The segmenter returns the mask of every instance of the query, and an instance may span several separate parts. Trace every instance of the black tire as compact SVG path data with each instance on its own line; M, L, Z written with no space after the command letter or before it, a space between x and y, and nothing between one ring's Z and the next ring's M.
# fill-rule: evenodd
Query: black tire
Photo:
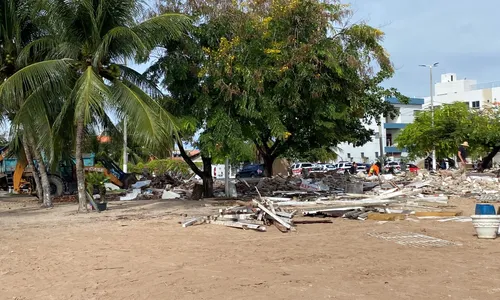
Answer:
M59 197L63 195L64 191L64 183L62 179L60 177L52 175L50 175L48 176L50 187L50 193L52 197Z
M120 188L124 189L127 189L133 184L137 182L137 180L134 174L126 174L124 179L123 182L123 186Z

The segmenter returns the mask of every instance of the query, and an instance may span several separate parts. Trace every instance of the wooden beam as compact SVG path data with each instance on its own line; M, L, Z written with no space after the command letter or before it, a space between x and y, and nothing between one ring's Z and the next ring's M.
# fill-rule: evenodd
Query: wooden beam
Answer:
M258 201L257 200L253 200L254 203L257 204L258 208L260 209L270 216L276 221L288 229L292 228L291 227L291 225L285 221L268 209Z
M247 223L243 222L221 221L215 220L212 220L208 222L211 224L220 225L221 225L229 227L245 229L251 229L263 232L266 231L266 227L258 224Z
M446 217L451 217L460 216L462 215L462 211L441 211L437 212L435 211L425 212L419 211L421 212L415 212L415 216L419 217L426 216Z

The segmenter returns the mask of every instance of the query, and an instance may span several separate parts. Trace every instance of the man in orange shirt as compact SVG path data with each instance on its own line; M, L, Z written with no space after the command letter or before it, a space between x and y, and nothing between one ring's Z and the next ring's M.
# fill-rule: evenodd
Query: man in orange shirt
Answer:
M374 163L371 167L369 171L369 175L368 173L369 176L375 175L374 174L378 176L380 174L381 164L380 162L375 162L377 163Z

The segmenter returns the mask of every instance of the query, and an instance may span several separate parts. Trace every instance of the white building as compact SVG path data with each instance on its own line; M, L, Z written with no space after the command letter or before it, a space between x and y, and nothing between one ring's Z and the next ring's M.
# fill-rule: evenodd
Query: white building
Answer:
M456 102L463 102L468 104L470 108L482 108L500 105L500 82L494 82L482 84L477 84L476 80L465 79L459 79L455 73L441 74L441 80L434 85L434 106L439 106L443 104L450 104ZM425 102L424 107L427 110L430 106L430 96L424 98Z
M393 119L389 118L382 118L381 126L382 130L383 155L399 158L404 150L398 149L394 141L402 129L406 127L407 124L412 123L417 112L421 110L424 103L424 98L410 98L408 104L401 104L397 98L387 98L386 100L395 106L399 113L397 117ZM343 143L338 147L342 150L339 154L339 160L352 161L370 163L377 159L380 155L379 128L375 121L370 124L365 124L366 128L371 129L377 134L373 136L371 141L360 147L355 147L351 144Z

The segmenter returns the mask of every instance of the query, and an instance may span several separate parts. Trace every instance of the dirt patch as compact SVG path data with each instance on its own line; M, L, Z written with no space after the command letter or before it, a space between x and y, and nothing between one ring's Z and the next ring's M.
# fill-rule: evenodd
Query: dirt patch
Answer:
M297 232L284 234L272 227L266 232L247 231L214 225L202 225L183 228L178 224L183 215L195 216L212 214L221 207L210 202L198 201L138 201L109 203L110 210L102 213L76 214L76 204L58 204L52 209L39 209L36 200L22 202L18 205L0 199L0 279L0 299L218 299L500 299L500 287L499 268L492 258L499 253L498 240L477 240L471 223L449 222L442 223L431 220L422 220L386 222L333 219L331 224L298 225ZM378 232L398 233L403 232L417 233L449 241L455 245L439 247L410 247L369 235ZM473 214L474 199L457 199L450 204L464 210L464 215Z

